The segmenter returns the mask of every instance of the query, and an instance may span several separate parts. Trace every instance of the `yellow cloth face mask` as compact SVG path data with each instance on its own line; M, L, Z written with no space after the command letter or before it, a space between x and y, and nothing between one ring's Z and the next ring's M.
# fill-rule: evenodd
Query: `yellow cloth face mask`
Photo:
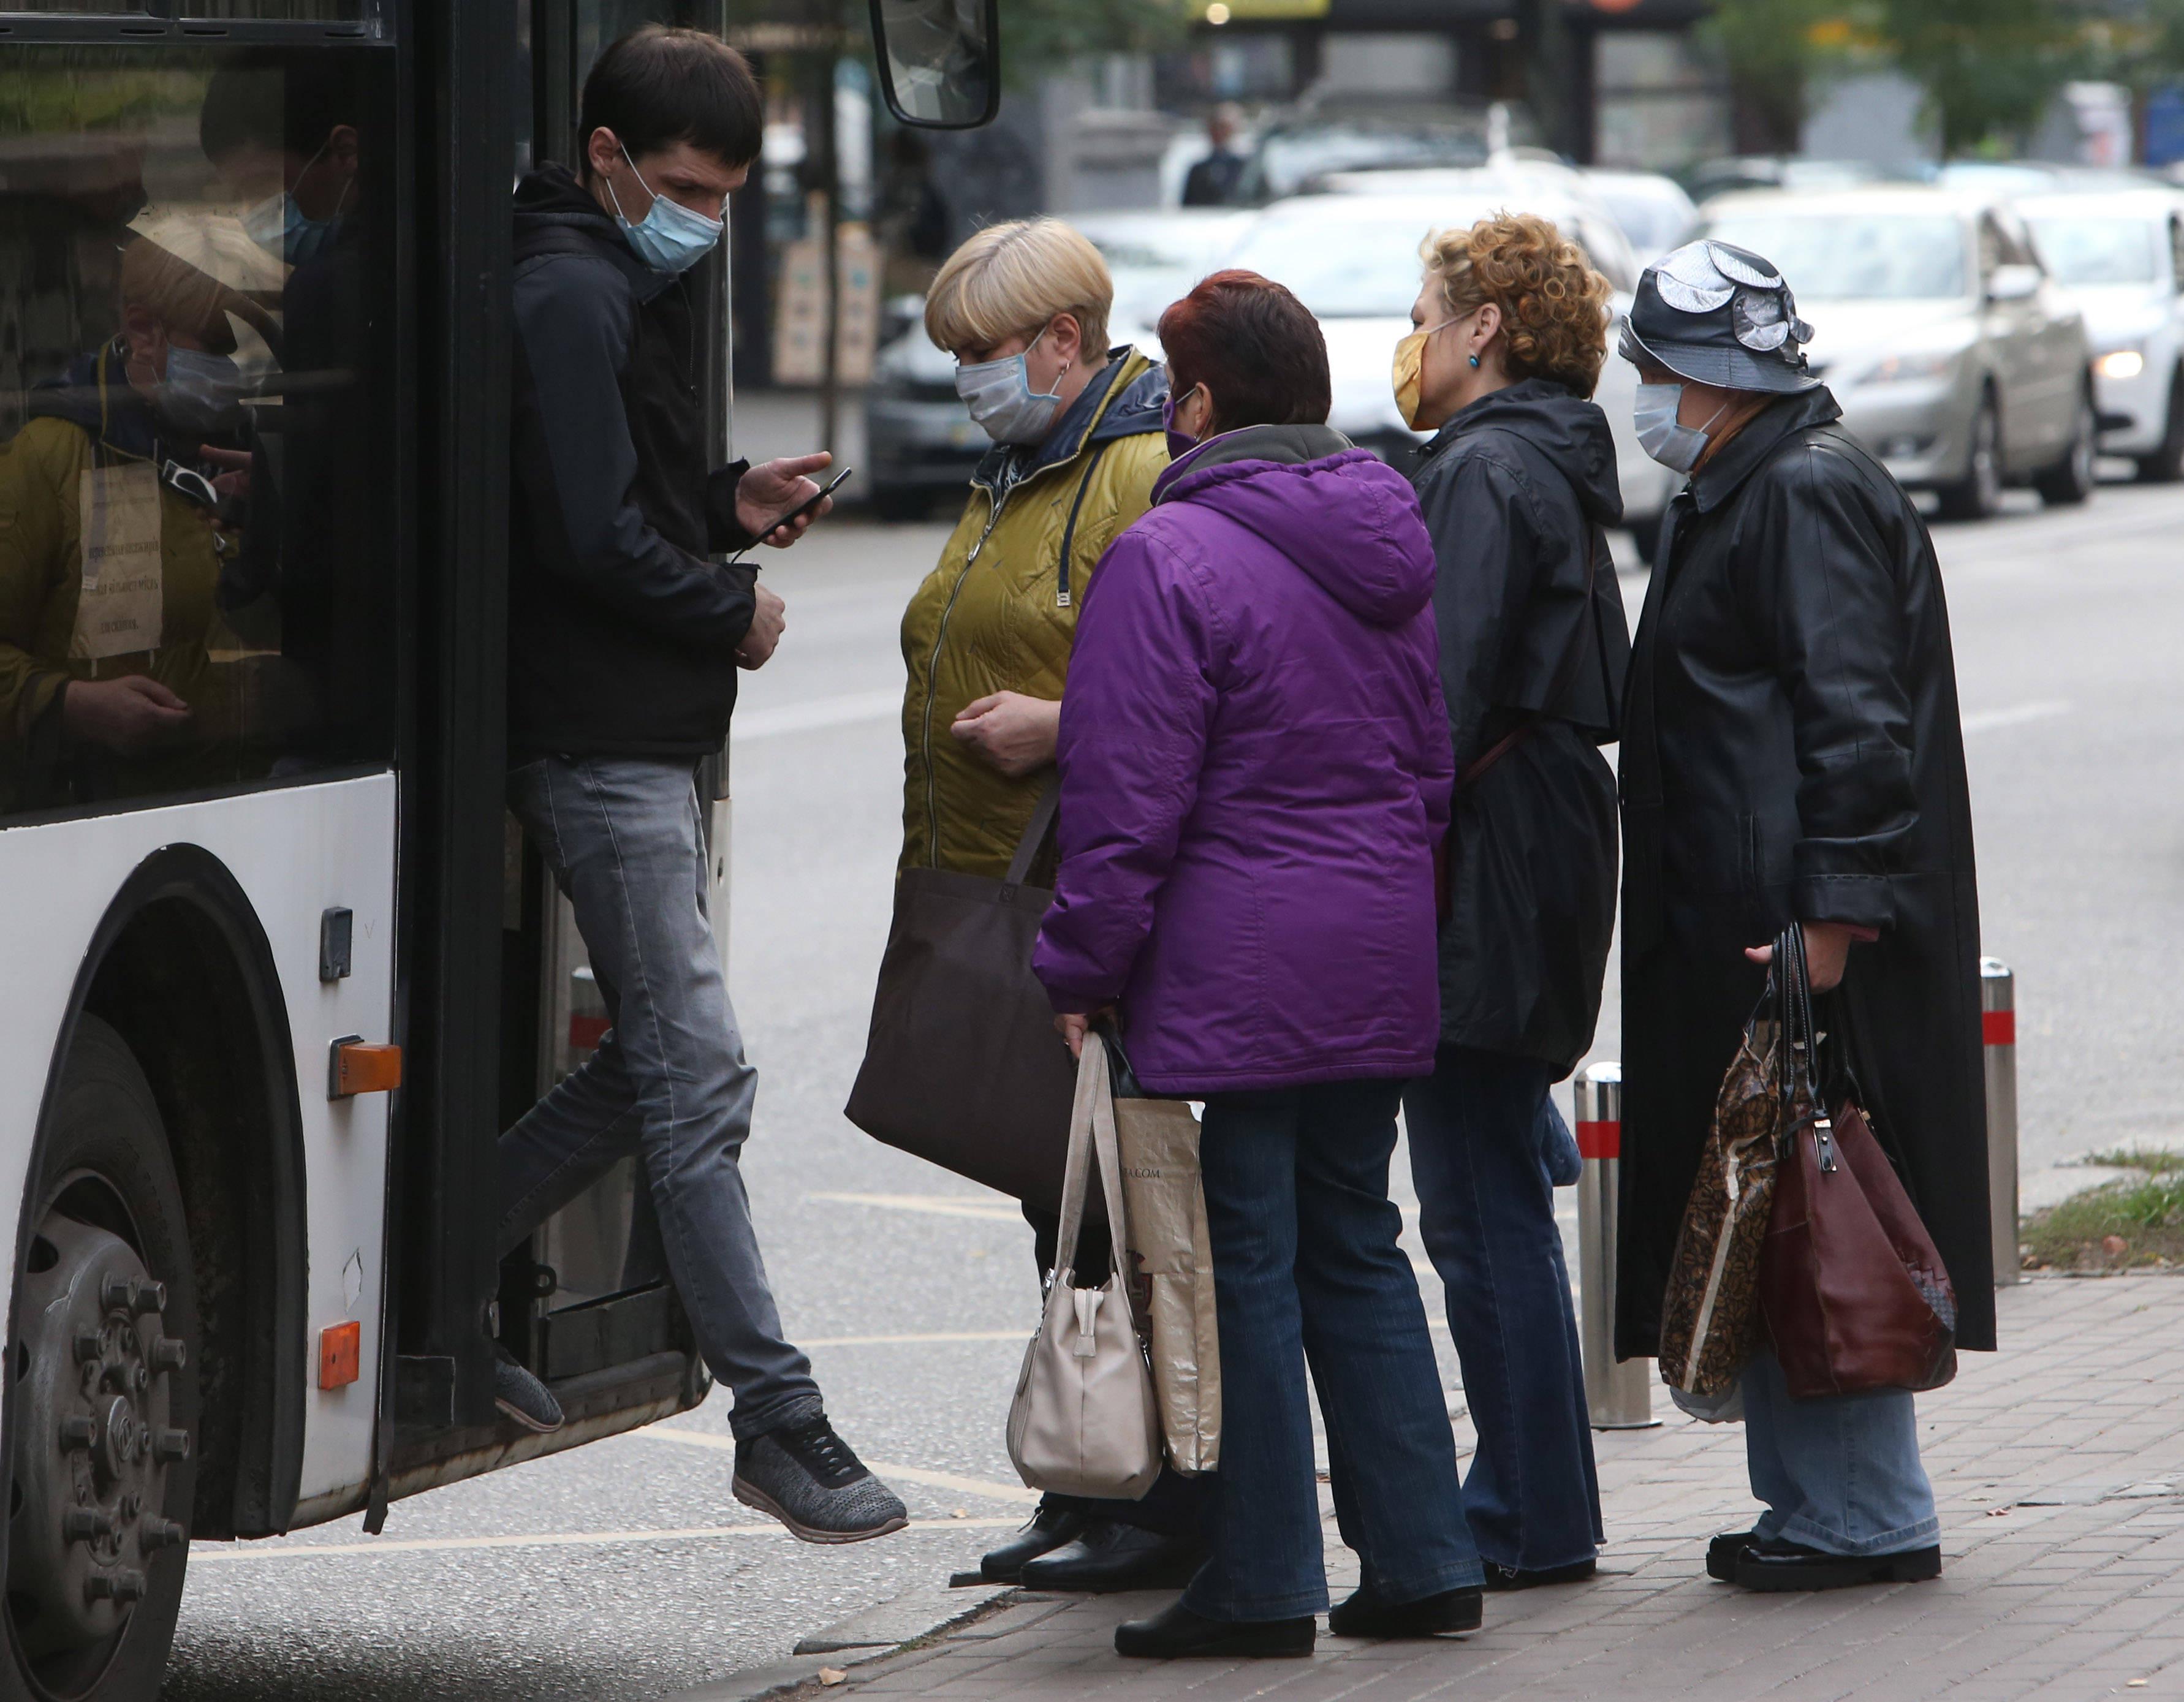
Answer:
M1415 330L1402 337L1396 347L1392 367L1392 389L1403 422L1414 431L1435 430L1445 420L1426 421L1420 417L1423 359L1426 343L1433 336L1462 321L1461 318L1447 320L1434 326Z

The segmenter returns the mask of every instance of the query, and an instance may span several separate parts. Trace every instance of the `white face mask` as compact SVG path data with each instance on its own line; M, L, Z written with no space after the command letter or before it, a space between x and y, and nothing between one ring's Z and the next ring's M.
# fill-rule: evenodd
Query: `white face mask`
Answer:
M1036 392L1029 386L1027 355L1045 334L1044 329L1025 350L1010 356L979 363L958 364L955 385L973 418L995 443L1033 446L1044 442L1062 402L1058 392Z
M1650 457L1674 471L1689 474L1704 453L1708 441L1708 432L1733 403L1727 401L1702 426L1695 428L1682 425L1678 418L1684 388L1680 383L1640 383L1636 387L1633 421L1641 446Z

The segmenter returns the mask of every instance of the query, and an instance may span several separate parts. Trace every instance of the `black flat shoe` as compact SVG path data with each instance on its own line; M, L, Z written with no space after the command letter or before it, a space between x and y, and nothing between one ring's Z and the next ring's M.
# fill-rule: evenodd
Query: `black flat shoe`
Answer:
M1505 1591L1584 1582L1592 1579L1597 1571L1597 1560L1589 1559L1557 1567L1534 1569L1507 1567L1490 1560L1483 1562L1485 1589Z
M1755 1591L1774 1592L1823 1590L1869 1583L1897 1583L1930 1580L1942 1575L1941 1553L1938 1545L1886 1555L1859 1556L1840 1555L1780 1540L1750 1543L1736 1559L1734 1582L1741 1587Z
M1178 1600L1151 1618L1125 1622L1116 1627L1115 1647L1120 1655L1151 1659L1203 1658L1296 1658L1312 1655L1316 1638L1316 1621L1312 1616L1249 1623L1207 1619L1190 1610Z
M1110 1520L1094 1519L1071 1541L1022 1565L1017 1581L1028 1588L1086 1593L1110 1593L1184 1587L1205 1561L1207 1549L1201 1540L1162 1535Z
M1332 1609L1328 1617L1332 1635L1379 1639L1421 1638L1478 1629L1483 1620L1483 1593L1479 1587L1460 1588L1400 1604L1386 1604L1369 1585L1362 1585L1352 1595Z
M1028 1562L1074 1541L1091 1522L1087 1516L1075 1509L1041 1505L1013 1538L981 1557L980 1573L987 1582L1015 1584L1020 1582L1022 1569Z
M1704 1570L1709 1577L1719 1582L1736 1582L1736 1566L1740 1555L1760 1539L1754 1531L1717 1534L1709 1541Z

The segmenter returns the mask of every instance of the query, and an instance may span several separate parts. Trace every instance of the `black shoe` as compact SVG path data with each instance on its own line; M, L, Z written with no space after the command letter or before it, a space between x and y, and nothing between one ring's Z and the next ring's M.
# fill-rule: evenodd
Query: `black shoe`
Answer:
M526 1428L538 1433L551 1433L561 1427L565 1421L563 1410L550 1389L498 1342L493 1344L495 1360L495 1403L499 1410Z
M1745 1550L1760 1540L1755 1531L1719 1533L1710 1539L1704 1569L1709 1577L1719 1581L1735 1582L1737 1560Z
M1869 1583L1897 1583L1930 1580L1942 1575L1939 1545L1880 1555L1841 1555L1784 1541L1753 1542L1740 1554L1736 1562L1734 1582L1749 1590L1774 1592L1821 1590Z
M733 1488L736 1499L779 1520L799 1539L818 1543L846 1543L879 1537L903 1528L909 1522L904 1503L871 1473L822 1417L783 1429L765 1432L736 1445Z
M1375 1638L1416 1638L1476 1630L1483 1621L1483 1592L1479 1587L1459 1588L1401 1604L1386 1604L1368 1583L1329 1610L1329 1632L1337 1636Z
M1154 1659L1240 1657L1295 1658L1311 1655L1316 1638L1316 1620L1310 1616L1268 1621L1235 1622L1208 1619L1190 1610L1178 1600L1152 1618L1124 1622L1117 1627L1114 1642L1119 1655Z
M1579 1582L1591 1580L1597 1572L1596 1559L1588 1559L1557 1567L1529 1569L1505 1566L1490 1560L1483 1561L1485 1589L1497 1591L1518 1590L1543 1586Z
M1206 1559L1206 1546L1199 1539L1167 1536L1104 1518L1089 1520L1080 1536L1021 1566L1018 1582L1029 1589L1107 1593L1184 1587Z
M1083 1511L1066 1507L1050 1507L1042 1505L1013 1538L983 1556L980 1565L980 1574L987 1582L1014 1584L1020 1582L1023 1565L1074 1541L1091 1522Z

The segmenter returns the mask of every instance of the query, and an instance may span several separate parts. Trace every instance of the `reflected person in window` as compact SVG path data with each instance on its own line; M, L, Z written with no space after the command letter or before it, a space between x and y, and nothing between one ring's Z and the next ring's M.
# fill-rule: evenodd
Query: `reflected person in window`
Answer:
M11 807L34 808L202 784L220 776L212 753L238 726L234 681L209 654L216 587L238 540L227 503L246 495L242 375L235 360L237 324L273 329L257 304L160 244L139 236L120 263L122 331L31 392L30 420L0 453L0 792Z

